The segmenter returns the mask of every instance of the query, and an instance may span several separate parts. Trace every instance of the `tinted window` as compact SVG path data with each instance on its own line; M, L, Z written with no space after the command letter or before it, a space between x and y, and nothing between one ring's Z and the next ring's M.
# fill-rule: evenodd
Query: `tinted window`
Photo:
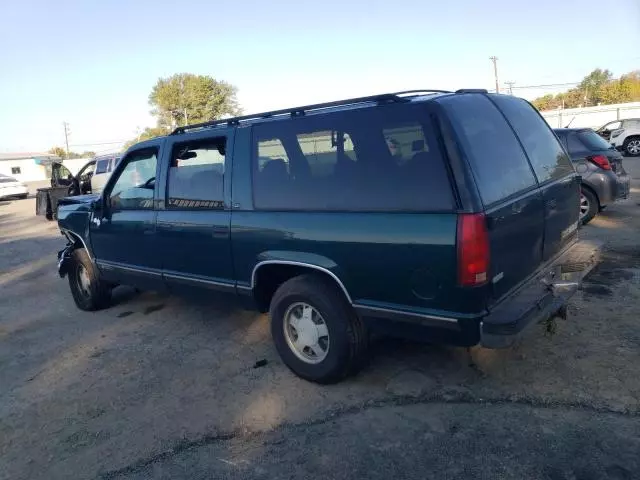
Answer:
M607 150L611 148L611 145L605 140L593 131L591 130L585 130L577 133L577 135L587 148L591 150Z
M573 167L568 157L548 125L535 109L527 102L517 97L496 95L491 97L508 119L523 145L539 182L544 182L548 180L561 177L573 171Z
M573 153L584 152L585 150L585 146L580 140L575 132L571 132L566 135L567 143L567 147L569 152L573 154Z
M11 169L11 173L15 175L16 174L21 174L21 167L12 167Z
M225 154L225 137L216 138L186 143L176 144L173 149L171 166L169 171L167 195L169 208L211 208L218 209L223 208L223 185Z
M10 177L6 177L2 176L1 178L0 176L0 183L16 183L17 181L17 180Z
M114 211L128 209L152 209L155 182L157 159L157 149L146 149L133 152L128 155L125 160L126 164L111 190L110 197L110 206Z
M106 173L109 171L109 167L110 159L103 159L101 160L97 160L96 163L95 174L101 174Z
M485 96L477 94L467 94L444 97L441 102L450 113L452 123L460 136L483 201L486 206L536 184L531 168L519 143L503 116Z
M254 203L257 208L287 210L377 211L427 211L450 210L455 207L444 161L438 147L432 127L423 106L404 104L326 114L265 123L254 127L254 162L253 169Z

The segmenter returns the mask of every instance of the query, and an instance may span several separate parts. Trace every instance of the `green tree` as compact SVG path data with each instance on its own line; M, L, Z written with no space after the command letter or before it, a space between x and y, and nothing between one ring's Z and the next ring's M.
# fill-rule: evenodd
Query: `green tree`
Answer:
M51 148L48 152L49 153L54 155L62 159L66 158L66 152L64 148L57 146Z
M237 115L241 112L236 97L236 88L227 82L217 80L209 76L181 73L165 78L160 78L153 88L149 98L149 103L152 108L152 114L157 117L157 127L170 128L217 119L225 115Z

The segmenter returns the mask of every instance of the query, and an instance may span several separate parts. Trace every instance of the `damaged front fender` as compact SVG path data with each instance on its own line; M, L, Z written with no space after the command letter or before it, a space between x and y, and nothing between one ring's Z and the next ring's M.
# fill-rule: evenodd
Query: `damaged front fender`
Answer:
M57 255L58 257L58 273L61 278L64 278L68 271L71 260L71 254L75 248L75 246L73 243L69 243L63 250L59 251Z

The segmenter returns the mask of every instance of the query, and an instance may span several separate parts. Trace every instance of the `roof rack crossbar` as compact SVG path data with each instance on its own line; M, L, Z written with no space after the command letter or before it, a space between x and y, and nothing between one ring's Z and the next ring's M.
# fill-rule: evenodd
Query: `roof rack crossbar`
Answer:
M380 94L378 95L360 97L336 101L283 109L254 114L240 116L229 118L210 121L178 127L174 129L171 135L183 133L189 130L216 126L224 124L232 125L236 125L243 121L270 117L289 114L293 116L303 115L309 111L335 107L353 105L361 103L374 102L401 102L406 100L395 94Z

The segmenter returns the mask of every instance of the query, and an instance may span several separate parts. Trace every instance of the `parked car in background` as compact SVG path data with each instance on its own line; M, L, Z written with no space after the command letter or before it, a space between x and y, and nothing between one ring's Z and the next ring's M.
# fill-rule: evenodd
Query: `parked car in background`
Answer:
M582 177L580 201L580 219L584 225L595 217L601 209L617 200L627 198L630 190L630 178L623 167L623 155L592 130L587 128L562 128L554 130L557 135L569 153L578 174Z
M56 218L57 208L60 199L66 197L91 193L91 183L96 163L95 160L91 160L82 167L75 176L64 164L55 161L52 165L51 187L45 188L41 188L37 189L36 200L36 215L43 215L50 220Z
M2 174L0 174L0 200L10 199L15 198L19 198L24 199L28 197L28 187L13 177Z
M107 155L95 157L94 159L96 163L95 171L91 180L91 190L93 193L97 193L101 192L108 179L117 165L121 158L120 154L110 154L112 155Z
M113 285L122 284L177 293L222 292L251 301L260 312L270 311L272 337L283 362L300 377L322 383L337 381L360 367L366 357L370 329L436 343L497 348L510 346L529 325L566 313L566 303L597 258L597 248L578 240L580 181L564 149L543 118L527 101L511 96L488 94L486 90L432 91L385 94L221 120L179 128L171 134L131 146L100 194L61 199L57 221L69 244L58 253L58 274L68 276L71 295L79 309L90 311L108 306Z
M629 156L635 156L640 155L640 118L634 118L632 119L617 120L608 123L596 130L598 134L618 150L623 152Z

